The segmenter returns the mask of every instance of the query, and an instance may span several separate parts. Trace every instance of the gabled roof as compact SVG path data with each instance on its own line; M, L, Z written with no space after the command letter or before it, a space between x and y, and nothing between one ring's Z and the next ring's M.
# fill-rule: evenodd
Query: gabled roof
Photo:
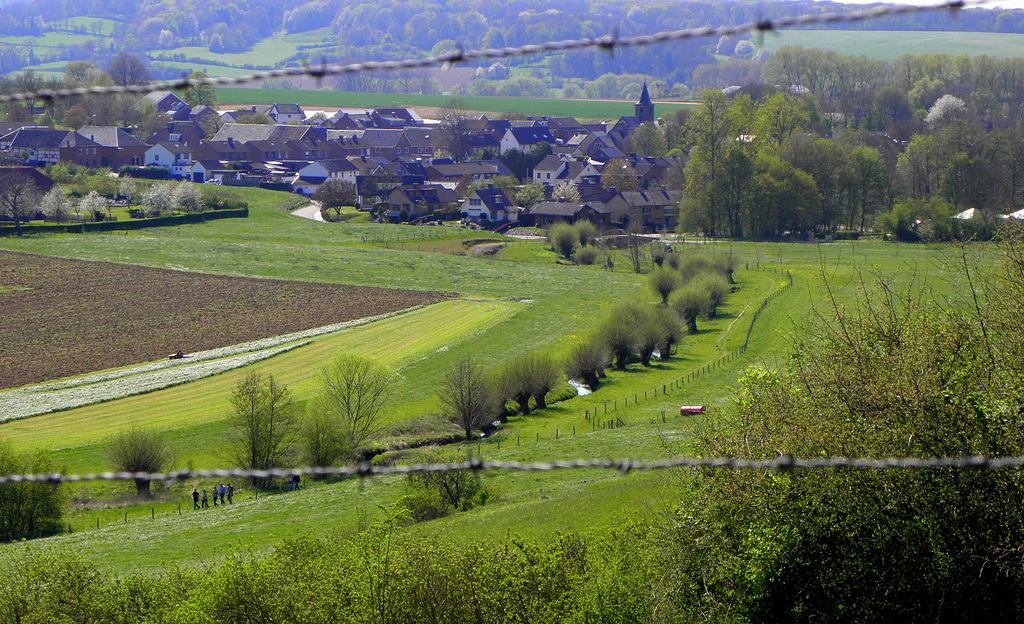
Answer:
M222 163L218 160L206 159L201 159L203 160L198 160L193 163L193 169L200 167L207 171L222 169L224 168Z
M514 207L513 203L509 199L499 187L489 186L486 188L482 188L471 191L470 195L474 195L492 212L499 210L508 210Z
M625 191L620 193L629 205L634 208L643 207L652 207L675 206L682 200L683 195L682 191L675 191L656 190L652 191Z
M549 154L542 159L534 168L534 171L554 171L564 166L568 161L555 154Z
M0 141L10 144L10 149L57 149L61 147L70 147L74 145L83 145L87 143L75 143L75 139L71 135L77 134L69 130L58 130L46 127L31 126L18 129L1 137ZM90 145L97 145L91 141Z
M358 171L359 169L347 159L327 159L325 160L318 160L314 163L321 165L328 173L337 172Z
M412 185L404 185L396 187L392 192L400 192L406 195L413 204L426 203L432 204L441 203L453 203L457 202L459 198L456 192L440 185L430 184L416 184Z
M237 142L246 142L259 140L288 141L304 139L309 132L316 132L311 127L277 124L272 125L266 124L249 124L227 123L221 127L211 140L216 141L226 141L230 138Z
M121 128L109 126L84 126L77 131L81 135L90 139L103 146L120 148L129 147L141 147L148 148L149 146L126 132Z
M297 104L275 104L274 106L279 114L287 114L296 115L296 114L305 116L303 109Z
M510 132L518 144L523 145L533 145L543 142L554 143L554 139L549 130L545 127L512 127L506 132Z
M403 134L412 146L427 147L431 148L440 146L441 138L441 133L439 128L435 127L420 127L404 127Z
M365 146L369 147L388 148L395 148L400 140L404 137L402 129L368 129L363 132L361 139L361 143Z
M191 154L193 150L189 146L176 142L162 141L151 147L150 149L157 146L163 147L165 149L174 154L187 153Z

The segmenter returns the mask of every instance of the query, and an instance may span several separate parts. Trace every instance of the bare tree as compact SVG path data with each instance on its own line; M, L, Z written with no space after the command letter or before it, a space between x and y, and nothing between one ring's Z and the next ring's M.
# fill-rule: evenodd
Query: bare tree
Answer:
M347 453L352 456L372 437L379 431L382 412L390 400L394 381L394 374L382 365L367 357L356 354L346 353L338 356L327 366L321 369L318 377L320 390L307 406L307 414L314 418L320 417L329 419L336 429Z
M41 199L42 191L32 169L28 167L0 167L0 215L8 215L14 220L16 235L21 236L21 221L26 220L31 211Z
M442 110L442 117L439 128L441 144L454 162L462 162L468 154L470 148L467 139L469 121L465 105L462 100L456 98L448 101Z
M106 458L118 471L135 472L161 472L168 468L174 460L174 455L164 435L157 431L143 429L133 425L110 440L105 450ZM135 482L138 498L143 499L151 499L150 479L136 478Z
M291 456L297 432L297 422L287 387L276 382L271 374L265 378L258 372L251 372L237 384L230 399L234 412L230 420L233 433L231 448L232 459L240 469L266 470L285 466ZM251 480L254 486L266 485L270 479L254 477Z
M443 388L439 396L444 415L463 429L467 440L471 437L472 431L485 425L495 412L497 403L497 398L491 387L484 369L469 357L461 359L446 371Z
M125 52L119 52L112 60L108 67L107 72L113 80L115 85L119 86L140 85L148 83L152 80L152 75L142 60L132 54Z

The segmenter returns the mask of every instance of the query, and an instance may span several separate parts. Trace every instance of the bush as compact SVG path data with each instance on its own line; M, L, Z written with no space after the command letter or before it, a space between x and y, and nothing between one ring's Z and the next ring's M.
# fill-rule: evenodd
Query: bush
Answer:
M575 223L574 227L576 231L579 242L581 246L585 247L592 245L597 234L597 228L591 221L584 219Z
M719 273L706 273L699 276L690 283L696 288L701 288L707 291L708 295L708 308L706 311L708 318L714 318L718 308L725 300L731 288L724 278Z
M572 255L573 262L578 265L592 265L596 262L599 252L594 246L586 246L578 249Z
M248 208L248 203L238 195L222 189L211 189L203 187L202 190L203 202L208 210L235 210Z
M62 526L62 519L67 500L65 487L44 483L20 482L0 484L0 539L41 537L59 533ZM17 453L9 443L0 442L0 474L42 473L55 472L55 466L50 456L44 453L26 454Z
M130 166L127 165L120 168L118 172L119 176L135 178L159 180L165 180L169 178L170 172L167 167L161 167L152 165L148 165L144 167Z
M400 499L399 504L407 509L413 521L420 522L446 516L456 511L464 511L486 504L492 493L482 484L477 473L471 469L442 472L420 473L409 473L406 478L405 489L406 494ZM420 459L424 463L449 463L459 461L458 457L451 453L432 452Z
M567 259L571 259L574 252L579 244L579 238L576 230L573 226L566 223L555 223L549 229L547 233L547 239L554 250Z

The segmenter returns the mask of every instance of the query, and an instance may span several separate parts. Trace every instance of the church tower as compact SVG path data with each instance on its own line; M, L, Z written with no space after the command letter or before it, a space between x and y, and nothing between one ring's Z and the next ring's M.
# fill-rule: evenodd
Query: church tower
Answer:
M635 116L639 119L641 123L654 123L654 105L650 98L646 81L645 80L639 102L634 105L635 109Z

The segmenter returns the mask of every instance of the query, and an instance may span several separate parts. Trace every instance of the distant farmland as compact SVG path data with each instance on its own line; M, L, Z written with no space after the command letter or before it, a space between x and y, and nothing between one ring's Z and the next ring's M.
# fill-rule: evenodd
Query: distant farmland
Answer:
M979 56L1012 57L1024 56L1024 34L1014 34L974 32L819 30L787 30L765 36L765 46L775 50L789 45L832 50L843 55L868 57L883 60L892 60L903 54L939 54Z

